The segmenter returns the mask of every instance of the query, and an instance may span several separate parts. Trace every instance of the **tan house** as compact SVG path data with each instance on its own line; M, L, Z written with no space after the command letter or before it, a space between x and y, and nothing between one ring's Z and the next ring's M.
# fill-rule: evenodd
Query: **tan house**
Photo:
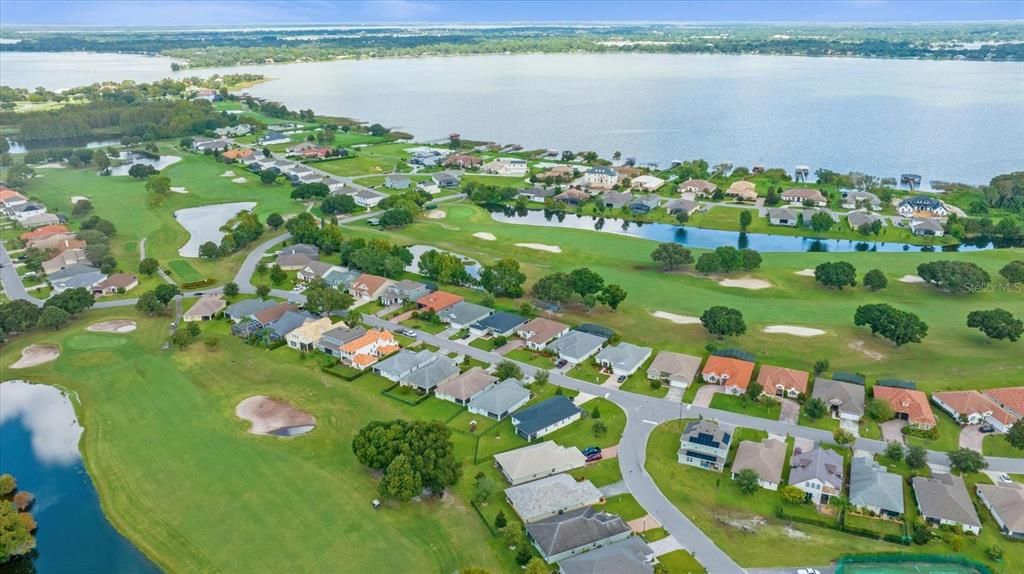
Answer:
M461 405L465 405L472 399L499 381L497 378L478 367L473 367L467 371L437 386L434 393L437 398Z
M725 193L726 197L732 197L742 201L754 201L758 198L755 188L755 184L751 182L743 180L733 182Z
M801 394L806 394L808 389L809 372L769 365L762 365L757 380L762 387L764 394L781 397L796 398Z
M739 443L731 470L734 481L741 470L748 469L758 474L760 486L766 489L776 491L781 483L787 448L786 442L775 439L766 439L761 442L743 441Z
M98 283L92 287L93 294L98 296L109 295L130 291L138 285L138 281L137 277L131 274L123 273L116 273L109 276L104 280Z
M542 351L550 341L560 336L569 330L569 326L559 322L543 318L536 318L516 328L516 333L521 339L525 340L527 348L537 351Z
M33 247L44 251L53 250L62 251L68 249L78 249L86 247L86 242L82 240L77 239L74 234L66 233L63 233L37 239L30 240L26 243L26 247Z
M183 321L190 322L206 321L211 320L226 307L226 303L220 294L209 294L201 297L183 314Z
M715 184L709 181L700 179L689 179L680 184L677 188L677 191L684 193L694 193L696 197L711 197L718 188Z
M46 275L50 275L64 269L69 266L78 263L88 263L88 258L84 249L79 248L67 249L50 259L42 262L42 270Z
M315 320L306 322L301 326L291 331L286 335L285 339L287 343L291 348L306 352L314 350L322 335L334 327L329 317L324 317Z
M983 504L988 508L1003 534L1013 539L1024 540L1024 486L1017 483L995 485L978 483L976 487L976 493Z
M696 376L702 361L701 357L666 351L660 351L647 369L647 379L652 380L658 380L668 383L671 387L680 388L687 388Z
M818 207L825 207L827 204L827 199L820 191L813 189L799 188L785 190L781 195L782 200L792 204L800 205L804 205L809 202Z
M368 274L362 274L349 286L349 291L353 297L360 299L376 299L394 282L384 277Z

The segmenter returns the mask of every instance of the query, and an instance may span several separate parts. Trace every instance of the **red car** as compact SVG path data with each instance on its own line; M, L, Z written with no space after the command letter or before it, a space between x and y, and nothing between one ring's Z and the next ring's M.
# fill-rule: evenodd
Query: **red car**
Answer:
M586 462L594 462L602 459L603 457L601 452L597 452L586 456Z

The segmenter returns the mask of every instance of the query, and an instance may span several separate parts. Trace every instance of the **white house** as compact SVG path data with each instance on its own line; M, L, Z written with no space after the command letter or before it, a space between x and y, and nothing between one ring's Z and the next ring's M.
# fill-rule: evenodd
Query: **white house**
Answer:
M333 325L329 317L324 317L314 321L310 321L295 329L288 333L285 337L286 342L291 348L305 352L315 350L317 344L324 333L332 329Z
M485 164L481 168L481 172L486 173L503 176L525 176L528 171L528 166L526 160L515 158L499 158Z
M597 188L613 188L618 182L619 174L613 168L605 166L598 166L588 169L583 175L583 180L588 187Z

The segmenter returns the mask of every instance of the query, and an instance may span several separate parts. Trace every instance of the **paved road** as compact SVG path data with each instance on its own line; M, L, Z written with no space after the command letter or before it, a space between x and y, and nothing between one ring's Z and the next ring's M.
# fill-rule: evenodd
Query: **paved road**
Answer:
M12 259L4 246L0 243L0 273L0 279L5 295L11 300L19 299L28 301L37 306L42 306L43 300L31 296L26 290L16 267Z

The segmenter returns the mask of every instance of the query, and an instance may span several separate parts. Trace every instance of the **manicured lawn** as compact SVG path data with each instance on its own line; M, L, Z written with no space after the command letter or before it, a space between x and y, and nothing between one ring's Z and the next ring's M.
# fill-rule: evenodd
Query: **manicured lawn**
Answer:
M669 386L667 382L661 382L657 389L651 386L652 381L647 378L647 369L657 354L657 350L652 352L650 358L619 387L622 390L660 398L665 396L668 392Z
M189 262L183 259L177 259L166 262L166 266L171 272L172 278L183 283L199 281L205 279Z
M695 380L685 389L682 401L687 404L692 404L699 390L705 383Z
M506 353L504 356L509 359L525 363L539 368L548 369L553 368L555 363L551 358L526 348L519 348Z
M401 323L403 325L407 327L424 331L432 334L436 334L443 331L448 327L443 323L435 323L416 318L410 318Z
M596 384L602 384L609 378L609 374L600 372L598 365L589 359L573 368L568 372L568 376Z
M868 530L885 535L900 536L904 536L904 528L902 522L891 520L878 518L874 518L864 515L855 514L851 512L846 512L844 518L844 524L850 527Z
M664 528L660 527L647 530L645 532L641 533L641 537L647 542L653 542L665 538L669 536L668 532Z
M806 426L820 429L832 432L839 428L839 421L827 415L816 419L812 419L804 414L802 408L798 420L798 424L802 426Z
M865 417L860 421L858 434L862 437L870 439L881 440L881 430L878 423Z
M594 433L593 426L596 419L592 417L586 417L552 433L543 438L552 440L563 446L578 446L581 450L589 446L604 448L617 444L625 427L626 417L622 410L613 403L603 398L595 398L581 406L589 415L596 406L600 412L600 419L607 427L607 432L599 436Z
M983 453L988 456L1010 457L1017 458L1024 458L1024 450L1013 447L1007 440L1005 434L991 434L984 437L983 442Z
M606 499L606 502L602 509L607 512L619 515L627 522L635 519L644 517L647 513L631 494L620 494Z
M444 414L429 403L413 408L380 396L369 374L352 383L319 372L316 361L303 360L292 349L260 350L224 334L227 323L203 324L204 338L218 332L220 350L209 351L200 343L185 351L159 350L166 338L166 318L146 319L129 310L93 311L64 330L30 334L6 345L1 364L6 368L24 345L48 341L62 346L60 359L21 373L35 382L56 384L78 395L78 415L86 429L81 444L87 466L105 509L115 526L166 571L337 571L339 563L354 571L454 571L472 565L503 572L518 571L502 541L492 538L468 503L474 474L493 471L492 464L472 465L472 440L455 433L456 454L465 462L462 479L444 500L387 504L376 512L369 505L377 491L377 479L357 462L350 447L355 431L374 419L433 418ZM273 395L317 416L317 428L310 434L290 440L247 434L248 425L234 416L235 405L243 398L257 394ZM138 320L139 330L127 335L102 335L111 344L98 347L81 338L87 324L113 318Z
M734 396L721 393L714 395L710 404L711 408L720 409L741 414L774 420L778 419L781 409L781 404L776 401L753 401L741 396Z
M936 427L938 430L938 438L934 440L920 438L910 435L904 435L906 444L911 445L919 445L931 450L944 451L951 451L956 450L959 446L959 439L960 427L954 420L943 411L939 409L934 409L935 418L937 422Z
M659 562L666 570L670 574L704 574L708 571L686 550L681 549L670 552L658 557Z
M833 370L863 373L867 378L913 378L922 390L981 388L1024 383L1024 373L1016 369L1014 343L989 341L964 325L964 318L970 310L1012 305L998 270L1009 261L1024 258L1023 249L1004 249L975 252L813 253L764 253L761 268L749 275L772 282L772 288L755 290L722 287L712 280L692 274L660 272L648 257L656 244L647 240L583 230L496 223L486 211L466 203L445 205L445 220L425 220L389 233L395 241L433 245L471 256L486 264L504 257L517 258L528 277L527 286L544 274L586 266L604 276L607 282L622 285L630 294L616 312L601 306L590 312L572 307L563 309L561 320L573 323L594 322L609 326L631 343L700 355L709 342L721 347L739 347L772 364L808 370L816 359L829 358ZM853 325L852 317L859 304L882 302L916 313L930 326L924 342L897 347ZM991 274L995 288L983 293L960 295L945 294L928 285L903 283L897 280L904 275L916 275L917 264L950 259L974 262ZM889 288L874 294L860 287L839 292L818 287L813 279L795 273L827 261L849 261L860 274L878 267L889 279ZM740 309L747 324L747 334L719 341L698 325L679 325L649 316L654 310L696 316L714 304ZM796 324L825 329L826 335L804 338L762 332L764 326ZM519 242L558 245L561 254L516 247ZM371 238L380 233L349 225L348 234ZM498 241L478 241L471 234L484 231L494 234Z
M479 349L486 351L492 351L495 347L494 343L495 339L493 338L486 339L482 338L478 338L473 340L470 344L470 346Z
M597 487L601 487L618 482L622 479L618 458L612 459L604 459L595 463L588 464L581 468L571 471L570 474L577 479L583 478L588 479Z

